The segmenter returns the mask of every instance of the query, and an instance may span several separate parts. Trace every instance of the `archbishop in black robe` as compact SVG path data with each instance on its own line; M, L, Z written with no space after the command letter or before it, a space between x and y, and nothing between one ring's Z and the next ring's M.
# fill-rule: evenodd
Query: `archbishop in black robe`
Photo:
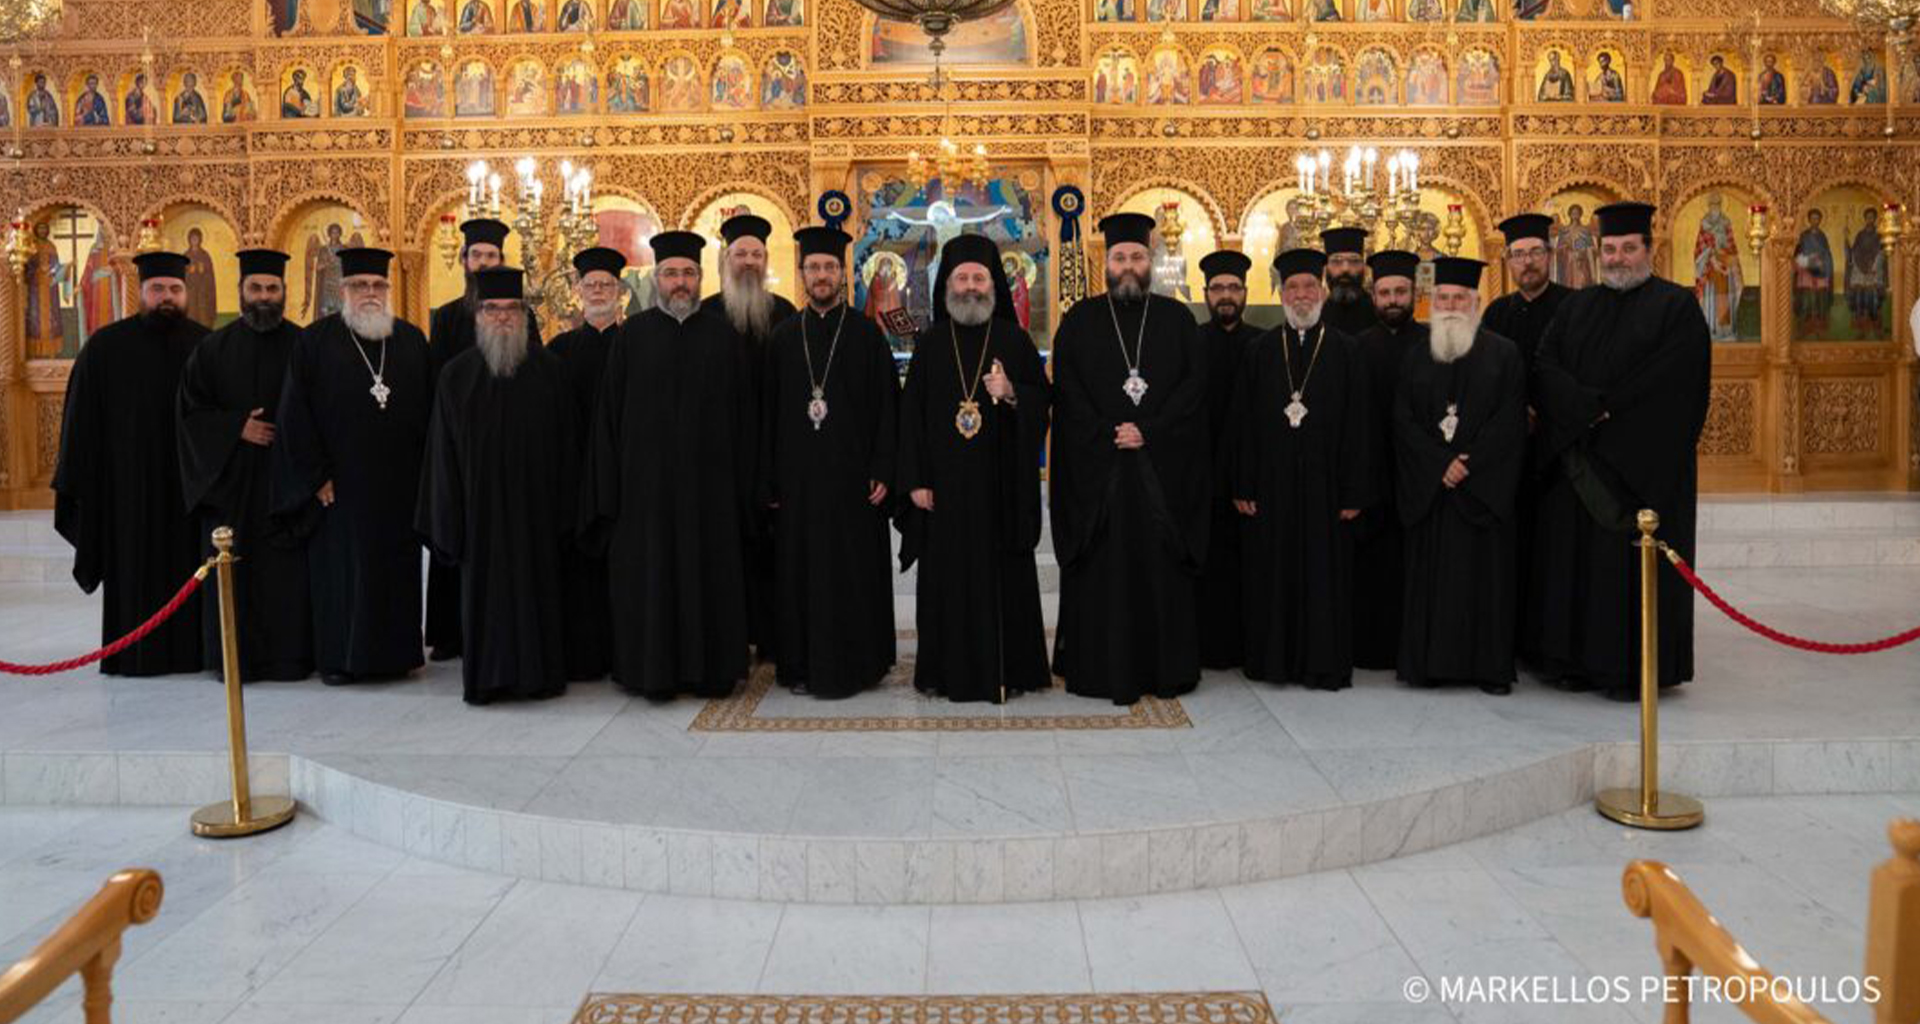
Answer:
M1480 261L1443 257L1436 261L1435 340L1407 353L1392 408L1397 449L1397 519L1406 526L1405 610L1398 665L1399 678L1419 686L1468 681L1491 693L1509 693L1514 677L1515 582L1513 563L1515 497L1524 465L1526 431L1524 362L1513 343L1476 325L1474 313L1439 311L1457 292L1478 288ZM1457 457L1467 474L1451 486L1445 481ZM1463 354L1453 347L1463 337L1471 344Z
M1248 350L1235 390L1233 421L1239 451L1234 492L1247 518L1244 530L1248 644L1245 675L1258 681L1303 683L1315 689L1340 689L1350 685L1352 664L1352 524L1348 516L1370 505L1369 399L1365 365L1352 339L1317 320L1306 322L1306 306L1295 313L1306 329L1285 323L1261 336ZM1318 277L1325 257L1313 250L1290 250L1275 260L1283 283L1297 276ZM1297 422L1287 413L1296 390L1304 410Z
M621 328L617 318L626 295L619 279L626 262L619 250L595 246L577 253L573 262L579 278L585 317L580 326L554 337L546 347L559 361L568 383L575 438L588 438L607 358ZM575 538L562 551L567 672L570 681L594 680L607 674L611 663L608 579L604 555L588 555ZM567 485L575 493L581 489L577 479ZM604 292L588 293L589 281ZM582 459L574 459L576 469L584 468Z
M53 479L56 531L75 548L72 578L89 595L102 586L102 642L116 641L155 614L201 565L199 531L183 500L175 426L175 400L184 365L206 329L185 316L185 256L152 252L136 258L142 281L143 312L103 327L86 341L70 371L63 412L60 452ZM139 643L100 662L101 672L111 675L146 676L199 670L202 666L199 604L190 602Z
M1035 554L1042 528L1039 471L1047 428L1050 389L1038 351L1018 321L996 243L984 236L963 233L944 246L934 294L934 320L917 335L901 401L898 482L902 571L918 566L916 590L917 659L914 680L916 689L957 701L995 701L1051 686ZM986 268L993 285L993 307L986 322L962 326L951 317L947 298L952 271L969 263ZM976 380L998 362L1013 388L1013 402L994 402ZM965 400L978 405L977 429L971 438L961 433L959 414ZM914 491L931 491L931 510L913 503Z
M1378 312L1365 284L1366 266L1363 261L1368 234L1367 229L1356 227L1335 227L1322 232L1323 249L1329 260L1326 276L1328 295L1320 320L1334 330L1353 338L1380 323Z
M340 251L346 308L307 327L295 343L279 408L272 496L273 514L307 540L313 600L315 664L329 683L396 677L422 665L422 547L413 525L434 383L434 366L425 338L417 328L394 317L386 339L371 336L384 318L385 298L351 290L355 278L384 281L390 253L358 248ZM333 503L324 505L316 496L330 482ZM361 324L360 331L349 327L348 316Z
M757 411L749 399L750 375L745 352L722 315L697 306L699 235L676 231L653 236L659 305L626 320L607 360L590 446L582 531L590 552L605 550L609 568L615 680L627 690L660 700L687 692L706 697L725 697L747 673L747 642L743 534L755 470ZM662 307L684 301L684 320Z
M1697 482L1696 448L1709 405L1712 348L1708 326L1691 292L1664 279L1649 277L1629 287L1592 286L1569 297L1558 310L1537 351L1532 393L1539 418L1534 455L1548 474L1538 509L1529 600L1540 604L1539 652L1543 669L1572 688L1600 688L1619 700L1638 700L1639 588L1636 511L1650 508L1661 516L1658 536L1690 560L1694 553ZM1659 684L1677 685L1693 676L1692 592L1678 574L1662 569L1659 578ZM1601 210L1603 236L1639 234L1651 220L1651 206L1617 203Z
M1244 622L1241 524L1231 496L1233 446L1228 426L1234 384L1246 348L1260 331L1241 320L1246 304L1246 274L1251 262L1243 253L1222 249L1203 258L1200 264L1207 288L1206 299L1212 316L1199 332L1207 351L1207 413L1213 464L1208 547L1197 588L1198 638L1201 666L1214 670L1240 667L1244 657Z
M275 424L286 372L300 328L283 319L285 254L260 249L238 252L242 285L242 317L202 338L186 364L178 396L180 458L184 499L204 539L218 526L232 526L237 561L233 566L240 671L243 680L298 680L313 671L312 618L306 545L270 518L272 446L242 439L250 419ZM202 617L205 668L217 671L222 665L217 576L208 578ZM260 298L269 287L280 299ZM202 553L214 553L209 539Z
M1355 344L1367 371L1371 421L1368 427L1371 505L1353 523L1354 545L1353 602L1353 658L1355 667L1374 670L1393 670L1400 653L1401 610L1405 581L1403 533L1395 503L1395 440L1393 400L1401 367L1409 352L1427 345L1427 327L1413 320L1417 254L1389 249L1375 254L1367 261L1373 273L1375 304L1380 321L1355 337Z
M889 344L874 323L841 300L845 277L836 273L831 308L823 313L811 306L777 326L769 338L765 371L761 504L775 509L777 666L779 681L825 698L843 697L881 682L896 660L888 489L894 480L899 380ZM849 238L839 230L814 227L798 232L803 259L843 266Z
M462 661L464 700L475 705L506 699L542 699L562 693L567 680L561 565L557 555L571 539L577 477L570 464L577 449L567 378L558 360L526 332L521 304L521 271L496 267L478 272L481 309L497 303L522 322L496 326L503 318L488 313L476 346L439 371L416 524L437 557L461 567L463 632L468 641Z
M1200 670L1195 607L1197 577L1206 556L1210 511L1206 352L1191 314L1182 303L1147 291L1151 217L1116 213L1100 224L1108 242L1108 292L1076 304L1062 320L1054 339L1054 376L1058 406L1050 475L1053 536L1061 568L1060 614L1055 647L1055 670L1074 693L1131 705L1143 696L1175 697L1196 687ZM1140 446L1120 448L1128 424L1138 430Z

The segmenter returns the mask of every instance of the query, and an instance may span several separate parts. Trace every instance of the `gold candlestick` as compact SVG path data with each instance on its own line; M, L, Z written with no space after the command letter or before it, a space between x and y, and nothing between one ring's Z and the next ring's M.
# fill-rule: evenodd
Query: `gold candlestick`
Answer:
M1458 204L1449 204L1446 221L1443 230L1443 241L1448 255L1457 256L1466 234L1462 206Z

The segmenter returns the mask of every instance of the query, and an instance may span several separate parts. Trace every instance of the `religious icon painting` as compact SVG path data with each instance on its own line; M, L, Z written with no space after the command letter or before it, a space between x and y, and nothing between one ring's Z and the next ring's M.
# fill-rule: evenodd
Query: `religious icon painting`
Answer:
M437 61L423 60L410 65L403 79L403 115L409 118L438 118L447 116L447 92L441 65Z
M1794 289L1794 340L1877 341L1894 337L1895 328L1881 196L1858 186L1842 186L1823 191L1806 207L1792 256Z
M1678 65L1676 54L1668 52L1661 57L1661 65L1655 76L1650 97L1652 103L1664 105L1685 105L1688 101L1688 92L1686 74Z
M1339 22L1345 20L1342 11L1342 0L1306 0L1306 4L1309 20L1316 22Z
M1203 56L1197 72L1198 103L1212 105L1234 105L1246 103L1241 60L1238 53L1229 48L1219 47L1208 50Z
M1406 0L1406 20L1413 22L1439 22L1445 20L1444 0Z
M88 71L76 74L79 85L74 97L72 123L77 126L88 127L111 126L111 103L103 91L101 76L95 72Z
M245 71L231 68L224 76L224 85L220 91L220 121L224 124L248 123L258 119L258 103L254 95L251 83Z
M1733 105L1738 103L1738 78L1723 54L1712 54L1709 59L1709 72L1707 81L1699 101L1704 105Z
M1241 20L1241 0L1200 0L1199 19L1204 22L1237 22Z
M1758 341L1760 336L1760 269L1758 255L1750 252L1748 237L1750 209L1757 200L1751 194L1735 189L1715 189L1694 197L1680 207L1674 219L1673 264L1670 280L1694 291L1715 342Z
M1801 76L1803 102L1808 105L1833 105L1838 103L1840 92L1839 78L1834 66L1826 56L1816 54L1811 61L1811 65Z
M493 32L495 27L494 21L493 0L457 0L460 3L457 30L461 34L487 34Z
M750 11L747 0L712 0L709 22L709 27L716 28L738 29L750 27Z
M1461 56L1457 72L1456 95L1461 106L1497 106L1500 101L1501 67L1498 56L1487 50L1468 50Z
M1576 87L1570 59L1563 50L1549 48L1541 55L1537 75L1534 99L1540 103L1571 103L1576 101Z
M1458 23L1493 23L1498 19L1494 0L1458 0L1453 20Z
M169 90L171 97L170 122L176 125L204 125L210 123L210 113L206 93L203 89L201 78L197 71L181 71Z
M660 28L672 30L677 29L691 29L700 27L700 14L694 0L660 0Z
M1879 55L1872 50L1863 49L1854 63L1847 87L1847 103L1852 104L1886 104L1888 96L1887 76Z
M392 15L392 7L395 0L352 0L352 16L355 30L367 35L384 35L388 33Z
M573 115L593 113L596 109L599 99L599 80L591 64L583 59L574 59L564 66L559 73L555 86L554 112L559 115Z
M1768 53L1762 56L1762 67L1755 79L1754 85L1758 102L1762 105L1784 105L1787 101L1788 92L1787 77L1781 69L1779 55L1772 53Z
M318 93L322 86L310 68L295 66L285 70L280 95L280 116L284 119L298 119L320 117L321 107Z
M356 65L346 64L336 69L330 93L329 114L335 117L356 117L371 115L372 98L367 90L365 76Z
M446 5L457 0L413 0L407 19L407 35L416 37L442 35L448 32L451 21L448 15Z
M1184 105L1192 102L1193 89L1191 68L1185 54L1177 48L1168 46L1156 49L1149 57L1149 74L1147 90L1147 102L1151 105Z
M1392 0L1354 0L1354 7L1357 20L1364 22L1388 22L1394 20Z
M1588 70L1586 101L1596 103L1625 103L1627 96L1624 74L1616 62L1616 56L1613 52L1602 50L1595 54Z
M1920 51L1908 55L1901 65L1901 76L1900 95L1903 103L1920 105Z
M548 113L548 95L545 70L538 60L531 58L523 58L510 66L506 80L506 115L511 116L541 116Z
M14 123L14 104L11 82L0 77L0 128L11 128Z
M1253 103L1293 103L1295 98L1293 64L1291 58L1282 50L1270 47L1261 51L1254 59L1250 75L1250 94Z
M1398 82L1399 76L1394 58L1383 50L1369 49L1361 53L1355 63L1355 82L1354 103L1363 106L1378 106L1393 105L1399 103Z
M546 31L546 7L540 0L510 0L507 9L506 31L513 33L533 33Z
M299 0L266 0L269 27L275 35L284 35L293 29L297 19Z
M297 214L279 247L293 257L286 269L287 296L286 311L290 320L307 323L339 312L341 305L341 267L338 255L340 249L365 245L365 226L359 215L351 207L324 201L310 204Z
M211 329L223 326L238 315L238 292L234 254L237 250L238 237L231 226L210 208L194 204L177 204L162 212L162 240L167 250L184 254L188 261L185 280L187 317Z
M1599 265L1598 259L1599 237L1592 211L1613 201L1613 197L1599 192L1575 189L1563 191L1545 203L1540 211L1551 217L1550 244L1552 255L1551 279L1570 288L1579 289L1598 283Z
M1420 50L1413 55L1407 72L1405 96L1408 105L1423 106L1447 105L1448 100L1449 75L1444 56L1431 50Z
M639 31L648 28L648 9L645 0L611 0L608 6L607 27L614 31Z
M1140 95L1138 61L1126 50L1112 50L1102 55L1096 64L1094 84L1094 102L1103 104L1130 105L1138 104Z
M1537 20L1546 14L1550 5L1550 0L1513 0L1513 17L1517 20L1528 21Z
M90 210L74 205L49 209L30 223L27 262L21 271L26 349L28 359L72 358L91 334L126 315L122 274L113 264L111 238Z
M1104 23L1129 22L1136 20L1137 7L1133 0L1094 0L1094 16L1096 21Z
M56 127L62 123L61 104L51 87L46 73L36 71L27 80L32 84L27 90L23 102L27 127Z
M490 117L496 113L495 82L491 66L485 60L471 59L460 65L456 73L454 83L455 117Z
M1147 20L1151 22L1180 21L1187 21L1187 0L1147 0Z
M698 111L703 107L704 90L699 69L690 56L680 55L670 59L662 66L662 89L661 110L674 113Z
M649 78L645 66L638 56L631 54L621 54L610 64L606 78L606 108L608 113L637 113L646 111L649 107Z
M555 26L556 30L562 32L589 32L595 26L593 0L560 0Z
M1329 47L1322 47L1313 56L1313 60L1302 69L1301 91L1306 102L1318 104L1333 104L1344 103L1347 97L1344 58L1335 50Z
M751 74L744 59L738 55L729 54L721 57L716 61L710 83L710 99L713 110L743 110L752 107L752 91Z
M779 51L767 61L762 86L761 107L765 109L798 109L806 104L806 78L804 69L798 57L790 51Z
M160 94L155 87L151 74L145 69L128 74L122 89L121 123L128 126L155 125L160 122L162 106Z
M763 26L768 27L801 27L804 23L804 0L766 0L763 16Z

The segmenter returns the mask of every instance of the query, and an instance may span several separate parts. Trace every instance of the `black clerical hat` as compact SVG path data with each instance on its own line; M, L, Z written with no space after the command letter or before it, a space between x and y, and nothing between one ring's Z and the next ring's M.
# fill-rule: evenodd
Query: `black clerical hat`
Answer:
M730 245L741 237L750 236L765 242L771 234L772 226L766 218L750 213L740 213L726 219L719 227L726 244Z
M524 299L523 273L521 269L502 266L486 268L474 273L478 300Z
M933 293L934 317L936 321L947 317L946 299L948 282L952 272L967 263L979 263L989 272L995 297L994 317L1017 322L1009 280L1003 265L999 246L991 237L966 232L951 239L942 248Z
M578 275L583 278L587 274L594 271L603 271L618 279L627 265L625 257L619 250L608 247L598 246L582 250L573 257L572 263Z
M1297 248L1283 252L1276 257L1273 264L1283 284L1288 279L1299 274L1307 274L1319 277L1324 271L1327 259L1326 254L1316 249Z
M1599 232L1602 237L1651 233L1651 223L1656 207L1651 204L1629 201L1611 203L1593 211L1599 224Z
M266 275L284 278L284 268L290 257L285 253L274 250L261 248L249 248L236 253L239 265L239 273L242 278L255 275Z
M707 240L694 232L675 230L660 232L651 238L650 245L657 263L673 258L683 258L698 262Z
M1336 254L1364 254L1368 233L1364 227L1336 227L1323 230L1321 234L1324 251L1329 256Z
M1243 252L1229 250L1220 250L1209 254L1201 259L1199 265L1202 272L1204 281L1211 281L1214 277L1224 275L1236 277L1244 282L1252 262Z
M839 229L820 226L808 226L796 231L794 237L799 246L801 259L818 254L830 255L844 263L847 248L851 241L851 235Z
M1152 249L1152 237L1155 227L1153 218L1145 214L1129 212L1109 214L1100 221L1098 226L1109 249L1122 243L1134 243Z
M132 260L138 268L140 282L158 278L185 279L189 262L186 256L176 253L160 251L141 253Z
M1473 289L1479 288L1482 271L1486 264L1480 260L1453 256L1441 256L1434 260L1435 271L1434 280L1436 286L1450 285Z
M994 240L984 235L971 233L954 236L942 249L940 261L942 274L965 263L979 263L991 270L1000 266L1000 248Z
M1370 256L1367 263L1376 282L1388 277L1403 277L1411 280L1416 277L1420 261L1419 256L1412 252L1401 250L1383 250Z
M1499 223L1498 228L1502 231L1509 246L1520 240L1529 239L1538 239L1544 242L1549 241L1553 222L1551 217L1538 213L1523 213L1507 218Z
M486 244L499 248L503 246L510 229L506 223L493 218L475 218L463 222L460 226L465 245Z
M341 267L341 276L345 278L364 275L384 277L388 276L389 264L393 254L389 251L383 249L366 247L351 247L339 250L337 254Z

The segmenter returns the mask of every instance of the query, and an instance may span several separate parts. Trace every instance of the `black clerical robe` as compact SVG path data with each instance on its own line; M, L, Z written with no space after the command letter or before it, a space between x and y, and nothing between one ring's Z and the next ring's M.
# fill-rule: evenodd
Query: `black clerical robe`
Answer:
M1364 294L1359 298L1349 302L1340 302L1328 297L1323 307L1322 322L1334 330L1353 338L1380 323L1377 310L1370 296Z
M197 521L205 555L212 555L211 532L221 525L232 527L237 561L233 569L240 669L243 680L297 680L310 675L313 668L312 615L306 543L272 521L270 505L272 448L244 441L240 435L254 409L266 423L276 423L287 366L301 328L286 321L263 333L238 319L202 338L187 362L178 394L179 445L184 502ZM208 578L202 615L205 668L222 668L217 576Z
M414 520L436 370L425 339L416 327L396 319L389 339L377 342L355 337L337 313L306 327L295 344L280 405L272 497L273 513L307 541L314 609L315 662L321 673L339 679L394 677L422 665L422 549ZM375 399L369 363L381 373L389 394L385 409ZM315 494L329 480L334 484L335 503L322 507Z
M1406 579L1398 677L1420 686L1452 681L1510 685L1514 679L1515 578L1513 568L1515 500L1526 457L1525 365L1516 345L1482 328L1468 352L1448 365L1435 361L1425 345L1406 353L1391 411L1397 447L1395 491L1398 521L1406 528ZM1465 454L1468 475L1457 487L1447 488L1442 480L1453 459Z
M1062 574L1054 668L1072 692L1130 705L1143 696L1174 697L1198 685L1199 665L1195 584L1207 553L1211 516L1206 349L1188 308L1172 299L1151 294L1142 302L1123 303L1101 297L1079 303L1063 318L1054 338L1054 376L1058 406L1050 475L1053 536ZM1144 447L1125 451L1114 446L1117 427L1135 423L1145 440ZM1148 387L1137 405L1124 389L1131 364Z
M942 317L918 333L901 400L897 496L900 516L902 571L918 566L916 585L917 654L915 688L956 701L994 701L1051 686L1035 552L1042 529L1039 472L1052 394L1041 359L1028 333L1009 316L995 316L986 324L963 328ZM1014 403L994 403L974 377L989 370L997 359L1014 387ZM970 392L979 406L982 424L973 438L962 436L955 423L960 404ZM931 490L934 509L925 512L910 503L915 489Z
M763 407L759 505L774 510L776 659L779 680L823 697L845 696L881 682L896 660L891 563L890 493L878 506L869 500L875 483L894 485L900 384L889 344L872 320L841 303L824 317L810 308L784 321L769 337L762 379ZM826 414L816 422L810 409L817 381Z
M183 367L206 328L182 316L165 325L141 314L104 326L90 337L71 367L64 406L59 457L54 476L55 528L75 549L72 578L89 595L102 586L102 643L119 639L157 612L201 565L199 530L183 501L174 405ZM103 674L148 676L201 669L200 605L190 602L141 642L99 663Z
M1395 505L1395 441L1393 400L1401 367L1410 350L1427 347L1427 326L1408 320L1397 331L1380 322L1354 339L1368 376L1371 422L1368 429L1371 503L1353 524L1354 546L1353 600L1353 657L1356 668L1392 671L1398 661L1405 572L1402 531Z
M752 377L745 350L720 314L698 308L683 322L656 308L626 319L608 357L591 435L583 521L588 551L605 551L609 569L614 677L624 689L662 700L685 692L712 698L727 695L747 671L746 590L742 540L752 494L757 444L757 409L749 399Z
M439 371L415 526L438 558L461 569L464 700L475 705L506 699L542 699L563 693L567 679L561 551L571 540L577 492L575 421L568 381L559 359L532 341L524 360L509 376L495 376L478 350L468 350Z
M1233 389L1247 347L1261 331L1240 321L1231 330L1224 329L1218 321L1211 321L1199 330L1207 351L1207 413L1213 465L1208 546L1197 591L1198 635L1201 666L1217 670L1239 667L1244 659L1244 620L1241 527L1231 494L1233 444L1229 426Z
M1661 518L1658 536L1690 560L1694 553L1697 492L1696 449L1709 404L1712 349L1709 329L1691 291L1657 277L1625 292L1596 285L1565 299L1537 349L1532 392L1539 419L1533 454L1547 474L1538 508L1528 600L1540 604L1539 654L1546 671L1629 698L1638 693L1639 629L1639 571L1633 519L1639 509L1653 509ZM1659 590L1659 672L1661 685L1679 684L1692 677L1692 592L1678 575L1662 567Z
M1371 506L1370 400L1365 365L1352 338L1318 324L1303 336L1284 324L1260 337L1248 350L1235 392L1233 426L1239 448L1234 495L1256 507L1243 528L1247 637L1246 675L1255 680L1304 683L1320 690L1350 686L1352 663L1353 524L1340 518L1341 511ZM1295 389L1306 410L1295 427L1286 412Z
M1489 303L1482 318L1482 328L1513 341L1528 372L1529 388L1528 405L1532 407L1531 387L1532 369L1539 342L1557 309L1574 290L1551 281L1532 301L1516 290ZM1519 594L1527 594L1533 544L1534 523L1545 478L1535 474L1540 462L1529 453L1516 500L1515 570ZM1530 663L1537 660L1540 621L1539 608L1534 601L1521 601L1516 625L1516 644L1519 655ZM1529 415L1529 449L1536 429L1533 416Z
M776 555L773 533L775 522L772 513L764 508L750 508L745 526L745 562L747 578L748 637L761 661L776 661L779 628L776 622ZM743 346L750 384L744 395L755 404L756 413L763 406L761 378L765 370L767 341L773 331L797 311L791 302L777 294L771 296L772 310L766 335L734 331L738 343ZM717 293L703 299L701 308L712 313L732 330L726 313L723 295Z
M588 555L575 538L562 549L567 671L570 681L598 679L608 673L611 661L607 566L604 555ZM556 336L546 348L558 359L568 381L575 438L588 438L607 357L620 329L618 322L601 329L586 324ZM580 491L579 479L567 484L572 492ZM575 458L576 469L584 469L583 460Z

